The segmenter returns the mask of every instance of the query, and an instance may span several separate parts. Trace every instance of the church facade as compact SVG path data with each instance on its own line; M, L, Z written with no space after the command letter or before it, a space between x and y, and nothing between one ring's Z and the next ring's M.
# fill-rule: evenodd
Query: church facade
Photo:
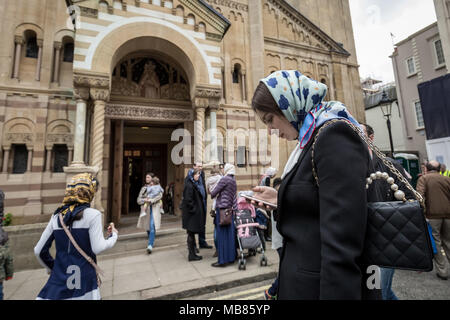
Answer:
M0 8L2 39L0 70L0 189L6 193L5 213L12 213L16 224L45 222L62 200L67 179L78 172L93 172L98 174L101 186L95 200L95 207L104 212L106 220L117 222L123 217L139 210L136 199L146 172L154 172L160 179L163 187L173 186L176 213L181 199L184 177L194 161L202 161L205 165L226 162L235 163L239 190L248 189L257 184L265 168L275 163L267 160L277 156L276 165L281 172L294 145L277 139L276 150L270 146L261 157L261 138L267 130L251 109L252 94L260 79L279 69L296 69L316 80L327 84L329 88L326 100L341 100L358 120L364 121L364 110L348 0L317 1L253 0L71 0L19 0L5 2Z

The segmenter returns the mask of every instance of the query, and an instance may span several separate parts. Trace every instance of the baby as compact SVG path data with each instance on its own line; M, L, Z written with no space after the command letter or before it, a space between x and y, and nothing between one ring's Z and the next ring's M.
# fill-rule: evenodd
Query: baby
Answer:
M146 213L146 212L148 205L148 201L154 203L153 199L157 197L159 194L164 192L163 188L160 186L160 182L159 178L156 177L152 178L151 186L147 186L147 190L146 195L147 200L144 205L143 212L141 213ZM162 204L162 200L160 200L161 202L161 206Z
M206 184L207 192L210 194L214 189L217 185L222 177L220 174L221 173L217 170L213 169L212 171L211 169L211 176L206 180ZM216 203L216 198L213 198L212 209L213 210L215 211Z

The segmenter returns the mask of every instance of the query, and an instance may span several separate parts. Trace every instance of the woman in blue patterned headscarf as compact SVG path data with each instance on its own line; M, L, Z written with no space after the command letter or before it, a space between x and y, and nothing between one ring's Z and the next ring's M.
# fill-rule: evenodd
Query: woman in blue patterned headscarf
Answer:
M280 137L290 140L294 140L298 138L299 142L287 164L282 176L283 177L289 172L297 161L303 149L311 139L315 130L328 121L334 119L342 119L359 126L358 122L355 120L347 109L341 102L322 102L327 93L327 86L324 84L306 77L296 70L279 71L272 74L266 78L261 80L260 85L255 93L253 106L263 121L268 125L269 129L276 127L269 122L275 120L288 121L292 126L282 126L277 128L280 132ZM267 92L266 88L274 99L262 99L261 94ZM278 115L280 119L273 119L273 114Z
M256 113L267 126L269 130L279 130L279 136L290 141L299 140L288 160L282 175L282 183L277 194L275 189L264 187L254 187L255 197L277 205L277 228L284 239L283 253L281 257L277 298L306 300L313 299L377 299L381 297L379 290L368 290L366 284L368 268L360 263L364 244L367 216L366 178L370 173L370 156L367 148L358 135L347 123L353 124L357 130L361 130L358 123L341 102L323 102L327 92L327 85L308 78L295 70L285 70L276 72L261 80L253 97L252 106ZM321 133L315 141L316 136L322 127ZM316 174L313 176L313 162Z

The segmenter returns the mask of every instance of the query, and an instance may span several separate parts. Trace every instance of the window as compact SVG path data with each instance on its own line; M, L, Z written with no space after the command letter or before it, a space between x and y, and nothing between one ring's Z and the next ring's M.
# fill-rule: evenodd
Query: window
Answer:
M416 73L415 62L413 57L412 57L406 60L407 69L407 72L408 76L412 75Z
M237 166L240 167L245 167L246 161L246 147L244 146L239 146L237 149Z
M26 48L26 57L30 58L34 58L37 59L38 57L38 50L39 50L36 37L35 36L31 36L27 39Z
M218 156L218 160L220 163L224 163L224 150L223 146L218 146L217 148Z
M57 173L61 173L64 172L63 168L67 166L68 166L68 150L66 145L54 145L53 152L54 150L54 159L53 172Z
M66 43L64 46L64 55L63 60L64 62L68 62L72 63L74 58L74 43Z
M13 145L12 149L13 151L13 174L22 174L26 172L27 170L28 155L28 151L25 144L21 145Z
M434 47L436 56L436 60L437 66L443 66L441 65L445 64L445 59L441 41L440 39L434 42Z
M233 83L240 83L239 79L240 75L240 66L239 64L235 64L234 66L233 75L232 73L233 79Z
M424 122L423 115L421 107L421 105L420 101L416 101L414 104L415 111L416 117L417 128L419 129L424 128Z
M108 12L108 3L105 1L101 1L99 4L99 12L106 13Z

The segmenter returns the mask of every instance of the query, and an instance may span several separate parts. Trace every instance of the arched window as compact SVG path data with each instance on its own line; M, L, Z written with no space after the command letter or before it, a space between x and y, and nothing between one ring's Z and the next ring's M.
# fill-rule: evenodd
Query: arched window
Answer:
M235 64L234 66L233 73L233 83L240 83L240 74L241 66L239 64Z
M53 150L54 157L53 166L53 172L57 173L61 173L64 172L63 168L67 166L68 166L68 150L67 145L63 144L65 145L54 145Z
M28 163L28 152L27 148L25 144L18 144L12 146L13 156L13 166L12 173L15 174L22 174L26 172L27 171Z
M198 27L198 31L202 33L205 33L206 31L206 25L202 22L200 22Z
M190 25L195 25L195 16L193 14L189 14L187 17L187 24Z
M69 42L64 45L63 61L72 63L74 58L74 44L73 42Z
M99 12L106 13L108 13L108 3L105 1L100 1L99 6Z
M25 33L26 43L26 57L29 58L33 58L37 59L38 57L38 52L39 50L37 42L37 37L35 32L33 31L28 31Z

